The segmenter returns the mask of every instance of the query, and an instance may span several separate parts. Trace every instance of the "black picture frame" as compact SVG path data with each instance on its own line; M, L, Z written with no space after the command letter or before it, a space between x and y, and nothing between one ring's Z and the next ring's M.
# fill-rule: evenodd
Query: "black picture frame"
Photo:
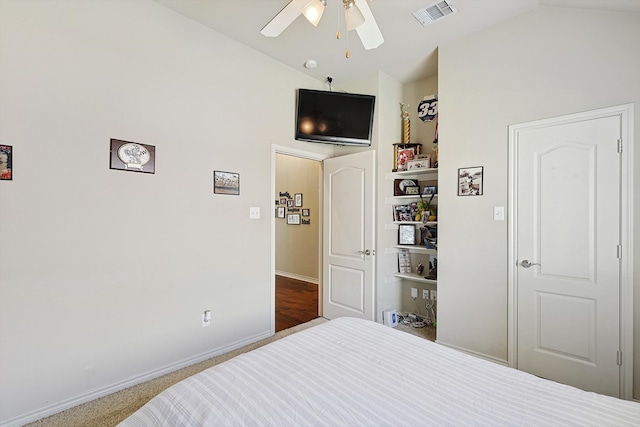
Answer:
M285 207L283 206L278 206L276 209L276 217L282 219L286 218L285 217Z
M0 145L0 180L7 181L13 180L13 170L12 166L13 154L13 146L7 145Z
M155 165L156 151L155 146L134 142L116 139L110 139L110 169L136 172L152 174L155 174Z
M301 220L300 214L296 214L287 214L287 224L292 225L300 225L301 223L300 218Z
M483 166L477 166L473 167L458 168L458 196L478 196L483 195Z
M306 209L302 209L302 215L303 217L307 217L310 216L310 209L304 208Z
M398 229L398 245L415 245L416 239L416 226L413 224L399 224Z
M437 195L438 193L438 186L436 185L424 185L422 188L421 194L424 195Z
M406 187L411 186L419 186L419 183L417 179L410 179L404 178L402 179L395 179L394 182L394 196L399 196L406 195L405 191Z
M302 193L298 193L294 194L294 203L295 207L302 207L303 203L303 197Z
M240 195L240 190L239 173L222 171L213 171L213 184L214 194L231 195Z

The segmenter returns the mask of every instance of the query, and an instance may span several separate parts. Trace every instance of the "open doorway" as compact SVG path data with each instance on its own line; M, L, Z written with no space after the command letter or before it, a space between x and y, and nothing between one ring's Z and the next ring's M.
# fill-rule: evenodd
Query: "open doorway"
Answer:
M275 207L273 238L274 331L277 332L314 319L322 315L321 281L322 189L322 159L315 155L278 149L274 151L273 172Z

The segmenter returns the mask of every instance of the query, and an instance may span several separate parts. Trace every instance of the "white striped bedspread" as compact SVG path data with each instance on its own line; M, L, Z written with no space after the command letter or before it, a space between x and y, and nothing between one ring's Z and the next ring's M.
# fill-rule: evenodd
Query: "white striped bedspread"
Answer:
M167 389L119 425L123 427L182 426L503 426L640 426L640 404L593 393L539 378L529 374L469 355L374 322L350 318L339 318L296 333L199 373Z

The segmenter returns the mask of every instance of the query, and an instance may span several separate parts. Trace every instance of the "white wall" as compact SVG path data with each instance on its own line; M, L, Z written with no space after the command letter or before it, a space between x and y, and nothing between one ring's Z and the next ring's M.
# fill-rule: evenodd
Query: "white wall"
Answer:
M0 143L14 146L14 181L0 183L0 422L19 424L179 366L272 334L270 257L254 255L269 253L273 198L270 186L271 144L299 146L293 139L296 87L320 88L320 83L150 1L2 0L0 4ZM155 175L109 170L109 138L135 141L156 146L156 171ZM240 196L214 195L212 189L213 170L240 172ZM202 329L201 312L212 309L213 325ZM249 206L261 206L262 219L249 220ZM331 153L332 147L308 144L304 150Z
M439 66L440 213L439 226L439 319L438 340L503 361L507 361L507 222L492 221L492 206L507 206L507 125L627 103L635 103L635 166L640 165L640 57L637 50L640 37L640 14L619 13L542 7L505 23L440 47ZM637 278L640 273L640 228L636 219L635 242L635 397L640 398L640 283ZM467 166L484 166L484 195L480 197L456 197L456 169ZM635 197L635 212L638 219L640 199ZM640 188L640 174L635 174L635 189Z

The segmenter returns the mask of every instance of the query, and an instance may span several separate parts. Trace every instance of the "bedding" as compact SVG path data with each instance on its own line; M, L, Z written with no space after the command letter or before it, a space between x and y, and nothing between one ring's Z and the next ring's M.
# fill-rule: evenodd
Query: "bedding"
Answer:
M640 404L594 393L539 378L529 374L469 355L374 322L352 318L339 318L296 333L201 372L165 390L121 423L120 427L178 426L508 426L640 426Z

